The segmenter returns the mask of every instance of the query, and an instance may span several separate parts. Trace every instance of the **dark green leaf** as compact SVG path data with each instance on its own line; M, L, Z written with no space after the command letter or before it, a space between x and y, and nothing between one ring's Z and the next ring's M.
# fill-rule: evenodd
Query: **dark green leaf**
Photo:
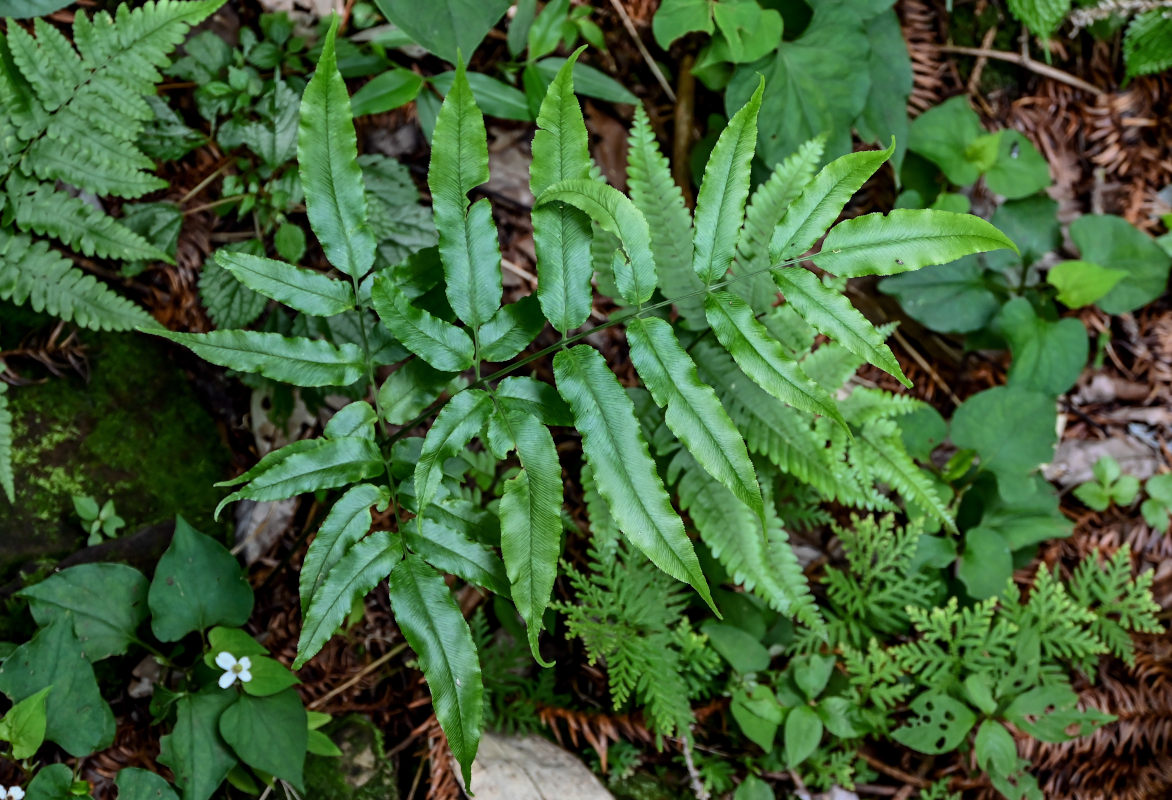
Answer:
M667 50L674 41L689 33L696 32L712 34L714 30L710 0L664 0L656 11L652 21L653 36L662 49Z
M442 465L444 460L454 456L476 435L487 420L492 408L491 396L480 390L467 390L454 396L440 412L425 438L422 450L414 472L416 495L419 508L424 509L435 495L442 477Z
M803 373L799 365L754 317L752 310L742 299L726 291L717 291L708 295L705 300L706 314L714 333L748 377L763 389L778 399L797 408L830 417L845 427L845 423L833 399Z
M514 87L482 73L468 72L466 76L476 102L483 113L489 116L526 122L532 121L533 117L524 93ZM430 82L442 96L446 96L454 83L455 71L448 71L431 77Z
M1054 396L1064 393L1074 385L1086 364L1089 354L1088 333L1079 319L1070 318L1049 322L1037 316L1029 300L1024 297L1016 297L1007 302L994 321L994 327L1009 343L1013 358L1009 373L1009 385Z
M576 427L582 435L583 452L594 473L600 494L608 503L615 521L624 535L657 566L672 577L690 584L711 607L711 595L691 543L657 472L636 418L633 403L597 351L587 346L578 346L558 353L553 362L559 392L572 409Z
M335 17L324 40L317 67L302 98L297 150L301 182L310 224L331 264L354 279L360 279L373 266L375 241L368 224L362 172L357 160L357 146L348 93L337 66L334 42L339 18Z
M734 719L744 734L767 753L772 751L774 739L783 719L783 711L772 691L767 686L759 684L747 691L741 687L733 691L730 710Z
M768 650L754 637L737 627L708 619L701 627L701 632L708 637L710 645L726 660L736 673L743 675L765 671L769 666L771 660Z
M998 148L996 160L985 176L986 184L990 190L1009 199L1023 198L1040 191L1051 184L1049 167L1045 159L1025 136L1011 128L997 132Z
M537 417L526 412L505 412L505 421L512 443L516 447L522 468L518 474L506 482L499 509L501 525L501 548L514 602L527 627L530 646L536 660L544 664L539 652L538 639L557 573L557 562L561 552L561 511L563 496L560 466L552 435Z
M907 102L913 86L913 74L911 61L898 16L894 8L887 8L866 22L865 29L870 42L870 54L867 69L871 82L866 104L854 125L861 139L882 145L894 139L897 146L892 158L895 175L899 175L908 141L909 122L907 112Z
M880 291L896 297L905 311L915 320L934 330L947 333L966 333L981 329L989 323L1001 307L999 299L988 287L984 278L984 270L975 256L967 256L949 264L930 267L884 279L879 285Z
M66 764L49 764L40 769L29 783L26 798L30 800L76 800L76 796L73 791L73 772Z
M218 625L238 627L247 621L253 606L252 591L240 567L229 551L217 542L192 528L182 517L177 517L175 533L170 545L159 560L148 594L152 631L159 640L166 642L177 641L190 632Z
M469 368L473 364L474 350L472 339L461 329L410 303L387 275L379 275L376 279L372 291L372 302L380 318L393 335L409 349L437 370L445 372L458 372Z
M447 297L458 318L475 328L487 321L500 306L502 293L499 243L488 200L483 198L470 206L467 193L489 179L487 141L483 118L475 102L463 65L459 63L452 88L443 102L436 122L428 180L433 200L435 223L439 236L439 249L444 269Z
M1120 217L1105 215L1087 215L1077 218L1070 226L1070 234L1083 259L1110 269L1125 271L1127 275L1109 292L1096 303L1100 308L1110 314L1119 314L1137 309L1165 293L1172 257L1148 236Z
M1056 438L1055 423L1056 409L1054 399L1043 394L1012 387L997 387L977 394L967 399L955 413L952 421L951 438L957 447L976 450L979 455L981 468L995 474L1001 494L1007 501L1033 492L1033 486L1021 479L1052 459Z
M58 619L69 619L88 659L92 662L124 653L134 640L135 632L147 615L147 580L139 571L123 564L82 564L52 575L43 581L19 592L18 596L28 599L33 617L42 627Z
M372 520L371 507L384 504L390 499L386 489L369 484L360 484L351 488L334 504L308 549L299 576L301 606L303 613L308 609L310 599L314 596L332 567L340 560L353 544L369 532Z
M51 686L45 705L46 719L45 739L55 742L71 755L81 757L108 746L113 742L115 727L113 714L101 695L95 675L68 620L61 619L38 631L32 640L20 646L0 663L0 691L16 704Z
M168 782L160 776L148 770L135 767L127 767L120 770L117 774L115 783L118 793L118 800L179 800L178 796Z
M416 358L408 361L388 377L379 389L378 398L379 411L383 419L390 423L400 425L412 419L438 398L445 388L454 383L455 374L436 370L421 359Z
M478 331L481 360L491 362L504 362L516 356L535 339L544 327L545 319L537 298L531 295L519 299L517 302L502 306Z
M240 760L252 767L286 781L298 791L304 791L302 777L308 734L306 711L297 693L290 688L279 693L264 697L242 695L220 715L218 727L223 740L230 745Z
M183 790L183 800L208 800L219 787L224 778L238 761L218 734L218 722L226 708L236 701L238 694L214 686L197 694L184 695L176 702L177 718L171 732L161 736L159 762L171 768L177 785Z
M387 531L376 531L358 541L336 562L312 597L306 612L298 644L298 652L292 668L298 669L321 649L345 619L356 601L363 597L388 575L402 556L403 548L398 536Z
M424 517L421 531L414 526L405 526L403 535L408 547L436 568L503 596L509 596L509 584L504 566L495 552L429 515Z
M351 98L352 112L355 117L386 112L404 105L416 98L423 84L423 79L416 73L405 68L397 67L380 74L364 85Z
M819 746L824 730L823 724L814 708L807 705L799 705L791 710L786 717L783 736L787 765L792 769L804 762Z
M995 531L981 527L969 529L965 534L965 548L961 555L957 571L957 575L964 584L969 595L976 599L984 599L998 595L1004 590L1013 573L1013 562L1012 555L1003 537Z
M396 26L408 34L415 42L449 62L456 63L460 57L470 59L485 35L496 25L510 5L510 0L440 0L422 5L414 0L375 0L379 10Z
M636 96L620 83L599 70L584 64L576 62L572 66L573 78L577 93L592 98L614 103L638 105L640 101ZM551 56L540 60L535 65L538 71L546 81L552 81L568 60L564 58Z
M350 285L332 279L321 273L282 262L245 253L221 250L216 253L217 264L230 272L242 283L255 291L305 314L327 317L337 315L354 307L354 292Z
M254 372L273 380L300 386L346 386L358 380L366 372L362 350L355 344L344 342L337 346L327 341L285 337L277 333L231 330L214 331L206 334L178 333L162 330L150 332L187 347L201 358L214 364L245 372Z
M47 15L66 7L75 0L0 0L0 17L21 18L27 18Z
M435 713L448 740L452 753L461 765L465 785L469 788L471 767L479 745L483 708L483 688L478 655L468 625L442 577L417 556L409 556L394 567L390 577L390 600L396 621L407 641L415 652L431 692Z

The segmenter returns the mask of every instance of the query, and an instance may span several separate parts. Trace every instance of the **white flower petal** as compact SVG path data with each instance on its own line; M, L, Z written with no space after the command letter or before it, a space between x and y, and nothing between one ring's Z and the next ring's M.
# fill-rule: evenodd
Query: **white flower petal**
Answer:
M236 658L229 651L221 651L216 657L215 664L222 669L229 670L238 663Z
M249 657L243 655L237 662L243 670L249 670L251 667L251 661Z
M221 689L228 689L234 682L237 676L235 672L227 671L220 676L218 683Z
M252 677L250 672L246 669L237 674L241 682L244 683L251 681Z
M0 800L7 800L9 797L9 793L6 787L0 786Z
M20 786L13 786L8 789L7 796L8 800L24 800L25 792Z

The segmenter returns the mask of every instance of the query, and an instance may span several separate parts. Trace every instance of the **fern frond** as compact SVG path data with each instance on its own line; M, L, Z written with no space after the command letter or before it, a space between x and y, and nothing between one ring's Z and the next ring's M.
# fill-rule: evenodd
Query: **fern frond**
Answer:
M16 226L22 230L55 237L67 245L89 256L135 260L159 259L170 261L169 256L156 248L139 235L84 201L56 189L50 184L41 184L11 175L8 188L10 202Z
M759 596L774 609L816 630L824 627L810 592L808 583L789 543L788 537L772 509L772 503L767 504L768 527L762 528L762 520L734 496L731 491L704 471L687 452L680 450L668 468L669 481L678 473L677 495L680 507L688 512L702 539L735 581Z
M1081 664L1089 663L1108 650L1107 645L1096 636L1091 626L1096 621L1096 615L1070 595L1054 571L1044 568L1038 572L1026 603L1021 605L1015 587L1007 590L1008 597L1003 600L1002 607L1006 615L1022 631L1032 631L1037 637L1042 657L1051 661L1064 660Z
M930 476L921 469L907 453L897 427L890 420L876 420L865 425L850 447L850 457L852 464L864 469L880 480L888 484L905 499L937 519L949 530L955 532L956 525L948 506L940 497Z
M0 485L10 504L15 504L14 477L12 459L13 434L12 427L13 418L8 406L7 385L4 381L0 380ZM4 368L0 363L0 373Z
M660 289L666 298L675 302L685 322L685 327L700 329L705 327L702 296L696 293L703 287L693 268L692 221L679 188L673 180L667 160L660 151L645 111L641 106L636 108L634 123L628 141L628 186L631 199L650 225L652 250L657 267Z
M48 313L61 319L95 330L132 330L136 328L158 326L151 316L130 301L116 294L93 277L75 268L71 261L50 250L45 242L34 242L27 236L10 234L0 229L0 299L22 304L27 301L35 311Z
M1160 607L1152 598L1151 590L1153 571L1147 571L1133 578L1131 571L1130 549L1126 544L1101 565L1096 557L1087 557L1077 567L1069 583L1070 595L1095 616L1090 628L1112 654L1130 664L1134 662L1134 649L1129 632L1144 633L1161 633L1164 629L1158 618Z
M1030 32L1044 40L1049 39L1071 9L1071 0L1008 0L1008 7L1013 16L1028 28Z

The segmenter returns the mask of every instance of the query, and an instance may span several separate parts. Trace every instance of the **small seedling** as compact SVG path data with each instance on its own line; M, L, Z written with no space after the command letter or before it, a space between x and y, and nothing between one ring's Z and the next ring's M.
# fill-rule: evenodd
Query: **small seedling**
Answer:
M103 538L113 538L126 523L116 512L113 500L109 498L101 507L93 497L82 495L76 495L72 497L75 509L83 526L88 533L87 546L93 546L99 544Z
M1136 477L1122 474L1122 469L1116 460L1109 456L1102 456L1093 467L1094 481L1086 482L1075 488L1074 493L1077 498L1094 511L1104 511L1113 503L1121 507L1130 505L1138 495L1140 483Z
M1146 481L1145 488L1148 497L1141 505L1141 512L1146 522L1154 529L1164 533L1168 532L1170 525L1170 514L1172 514L1172 472L1153 476Z

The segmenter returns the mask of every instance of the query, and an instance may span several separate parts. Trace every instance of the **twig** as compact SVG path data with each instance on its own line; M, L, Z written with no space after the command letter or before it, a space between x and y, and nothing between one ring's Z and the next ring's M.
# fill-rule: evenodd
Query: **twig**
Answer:
M691 743L687 735L681 738L686 767L690 778L691 786L697 800L710 800L711 795L705 787L694 763Z
M948 395L958 408L962 402L926 359L911 344L896 328L893 333L896 339L921 368L927 372L935 384Z
M669 83L643 43L632 21L619 0L611 0L611 4L619 16L631 38L634 42L641 55L672 103L676 103L676 96Z
M225 168L229 166L230 161L225 161L215 170L202 180L179 200L177 204L181 206L197 195L221 173Z
M970 95L975 95L982 75L985 67L988 61L988 56L979 56L974 64L969 80L966 87L966 92ZM995 39L998 29L996 24L987 30L982 40L981 49L990 49Z
M318 708L338 694L349 688L369 674L388 662L401 653L408 647L404 641L367 665L353 676L321 697L308 704L307 708L311 710Z
M951 45L930 45L941 52L975 56L1004 61L1022 66L1035 73L1086 91L1098 97L1106 95L1105 91L1085 81L1056 68L1036 61L1022 54L980 48Z
M925 788L930 785L930 782L919 776L907 772L891 766L866 752L860 753L870 766L892 777L904 782L915 786L919 788Z

